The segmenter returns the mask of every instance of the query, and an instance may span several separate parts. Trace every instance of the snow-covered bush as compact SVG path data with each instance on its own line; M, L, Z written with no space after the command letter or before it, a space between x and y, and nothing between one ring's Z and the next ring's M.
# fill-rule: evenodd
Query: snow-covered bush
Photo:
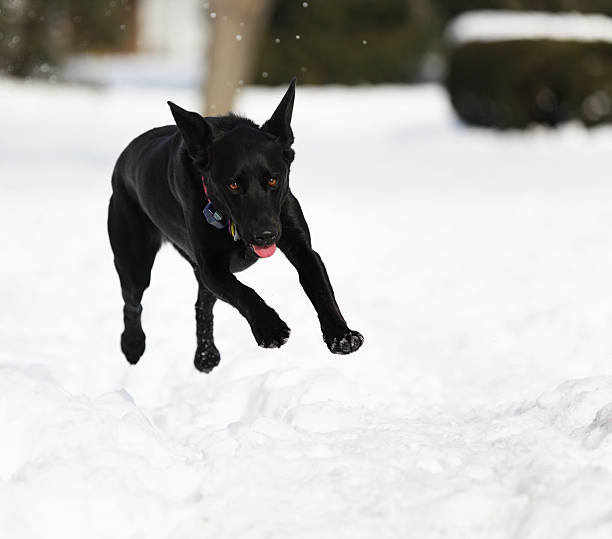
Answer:
M468 11L483 10L507 10L553 12L569 12L592 13L600 13L612 16L612 2L609 0L436 0L439 9L445 17L453 17Z
M577 118L589 126L612 121L612 19L599 15L499 12L473 12L462 15L453 21L447 30L447 39L450 47L446 83L454 108L463 120L471 124L501 128L522 128L534 123L554 125Z

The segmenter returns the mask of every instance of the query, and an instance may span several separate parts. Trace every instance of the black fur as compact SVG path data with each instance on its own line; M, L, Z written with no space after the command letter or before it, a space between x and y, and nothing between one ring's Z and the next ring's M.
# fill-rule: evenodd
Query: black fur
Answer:
M277 314L254 291L237 280L233 274L252 265L258 258L254 250L277 244L298 271L300 282L317 311L324 340L333 353L346 354L356 351L364 341L358 332L349 329L337 305L331 285L321 258L311 247L310 234L299 204L289 189L289 172L294 153L291 147L294 139L290 124L295 92L294 79L271 119L259 127L250 120L233 115L206 118L169 103L176 125L157 128L143 134L130 143L120 156L114 169L108 219L108 230L124 301L124 330L121 337L121 349L130 363L135 364L145 351L145 336L141 326L142 296L149 284L152 265L163 240L170 241L193 268L199 285L196 307L197 345L194 364L199 371L210 372L219 362L220 356L213 339L213 305L218 298L231 304L246 318L259 345L268 348L280 347L288 339L290 330ZM207 203L202 185L204 175L210 199L216 208L236 224L241 238L236 243L226 228L218 230L206 222L202 212ZM269 185L269 178L276 178L276 185ZM229 189L231 183L238 183L238 189Z

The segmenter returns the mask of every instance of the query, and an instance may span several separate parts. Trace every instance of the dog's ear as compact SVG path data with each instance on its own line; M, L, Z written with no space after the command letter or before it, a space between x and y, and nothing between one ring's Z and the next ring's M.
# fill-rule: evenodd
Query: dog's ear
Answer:
M187 147L187 149L194 162L200 166L205 166L208 161L208 148L212 141L215 135L215 128L203 117L197 113L188 111L169 101L167 101L177 126Z
M292 116L295 94L296 77L292 77L289 87L280 103L273 114L271 118L264 123L261 129L277 138L285 147L290 147L294 143L294 138L290 123Z

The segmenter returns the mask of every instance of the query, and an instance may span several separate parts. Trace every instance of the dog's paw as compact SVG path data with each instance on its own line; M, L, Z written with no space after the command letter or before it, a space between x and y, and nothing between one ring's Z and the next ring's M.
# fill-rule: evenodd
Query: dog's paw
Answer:
M131 331L125 330L121 336L121 349L128 362L133 365L136 364L144 353L146 345L145 342L145 334L141 331Z
M290 330L286 324L274 313L275 317L269 317L271 318L266 324L262 323L255 325L254 323L251 327L253 334L258 345L264 348L278 348L287 342L290 334Z
M333 336L328 335L324 336L324 340L329 349L332 353L345 355L356 351L360 348L364 341L363 337L359 332L347 329L342 334Z
M220 354L215 345L211 343L212 344L198 346L195 354L194 363L195 368L200 372L209 373L220 363Z

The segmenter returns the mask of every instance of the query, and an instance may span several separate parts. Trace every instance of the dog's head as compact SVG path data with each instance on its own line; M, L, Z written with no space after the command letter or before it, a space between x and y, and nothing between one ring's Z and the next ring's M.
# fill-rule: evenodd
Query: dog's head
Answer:
M205 118L196 113L187 111L169 102L172 113L183 138L189 155L198 171L204 177L209 197L213 204L217 208L235 223L243 240L261 257L270 256L281 234L280 212L283 202L288 192L289 172L294 153L291 147L294 140L291 123L295 92L295 79L293 79L286 93L270 119L260 127L248 120L232 116Z

